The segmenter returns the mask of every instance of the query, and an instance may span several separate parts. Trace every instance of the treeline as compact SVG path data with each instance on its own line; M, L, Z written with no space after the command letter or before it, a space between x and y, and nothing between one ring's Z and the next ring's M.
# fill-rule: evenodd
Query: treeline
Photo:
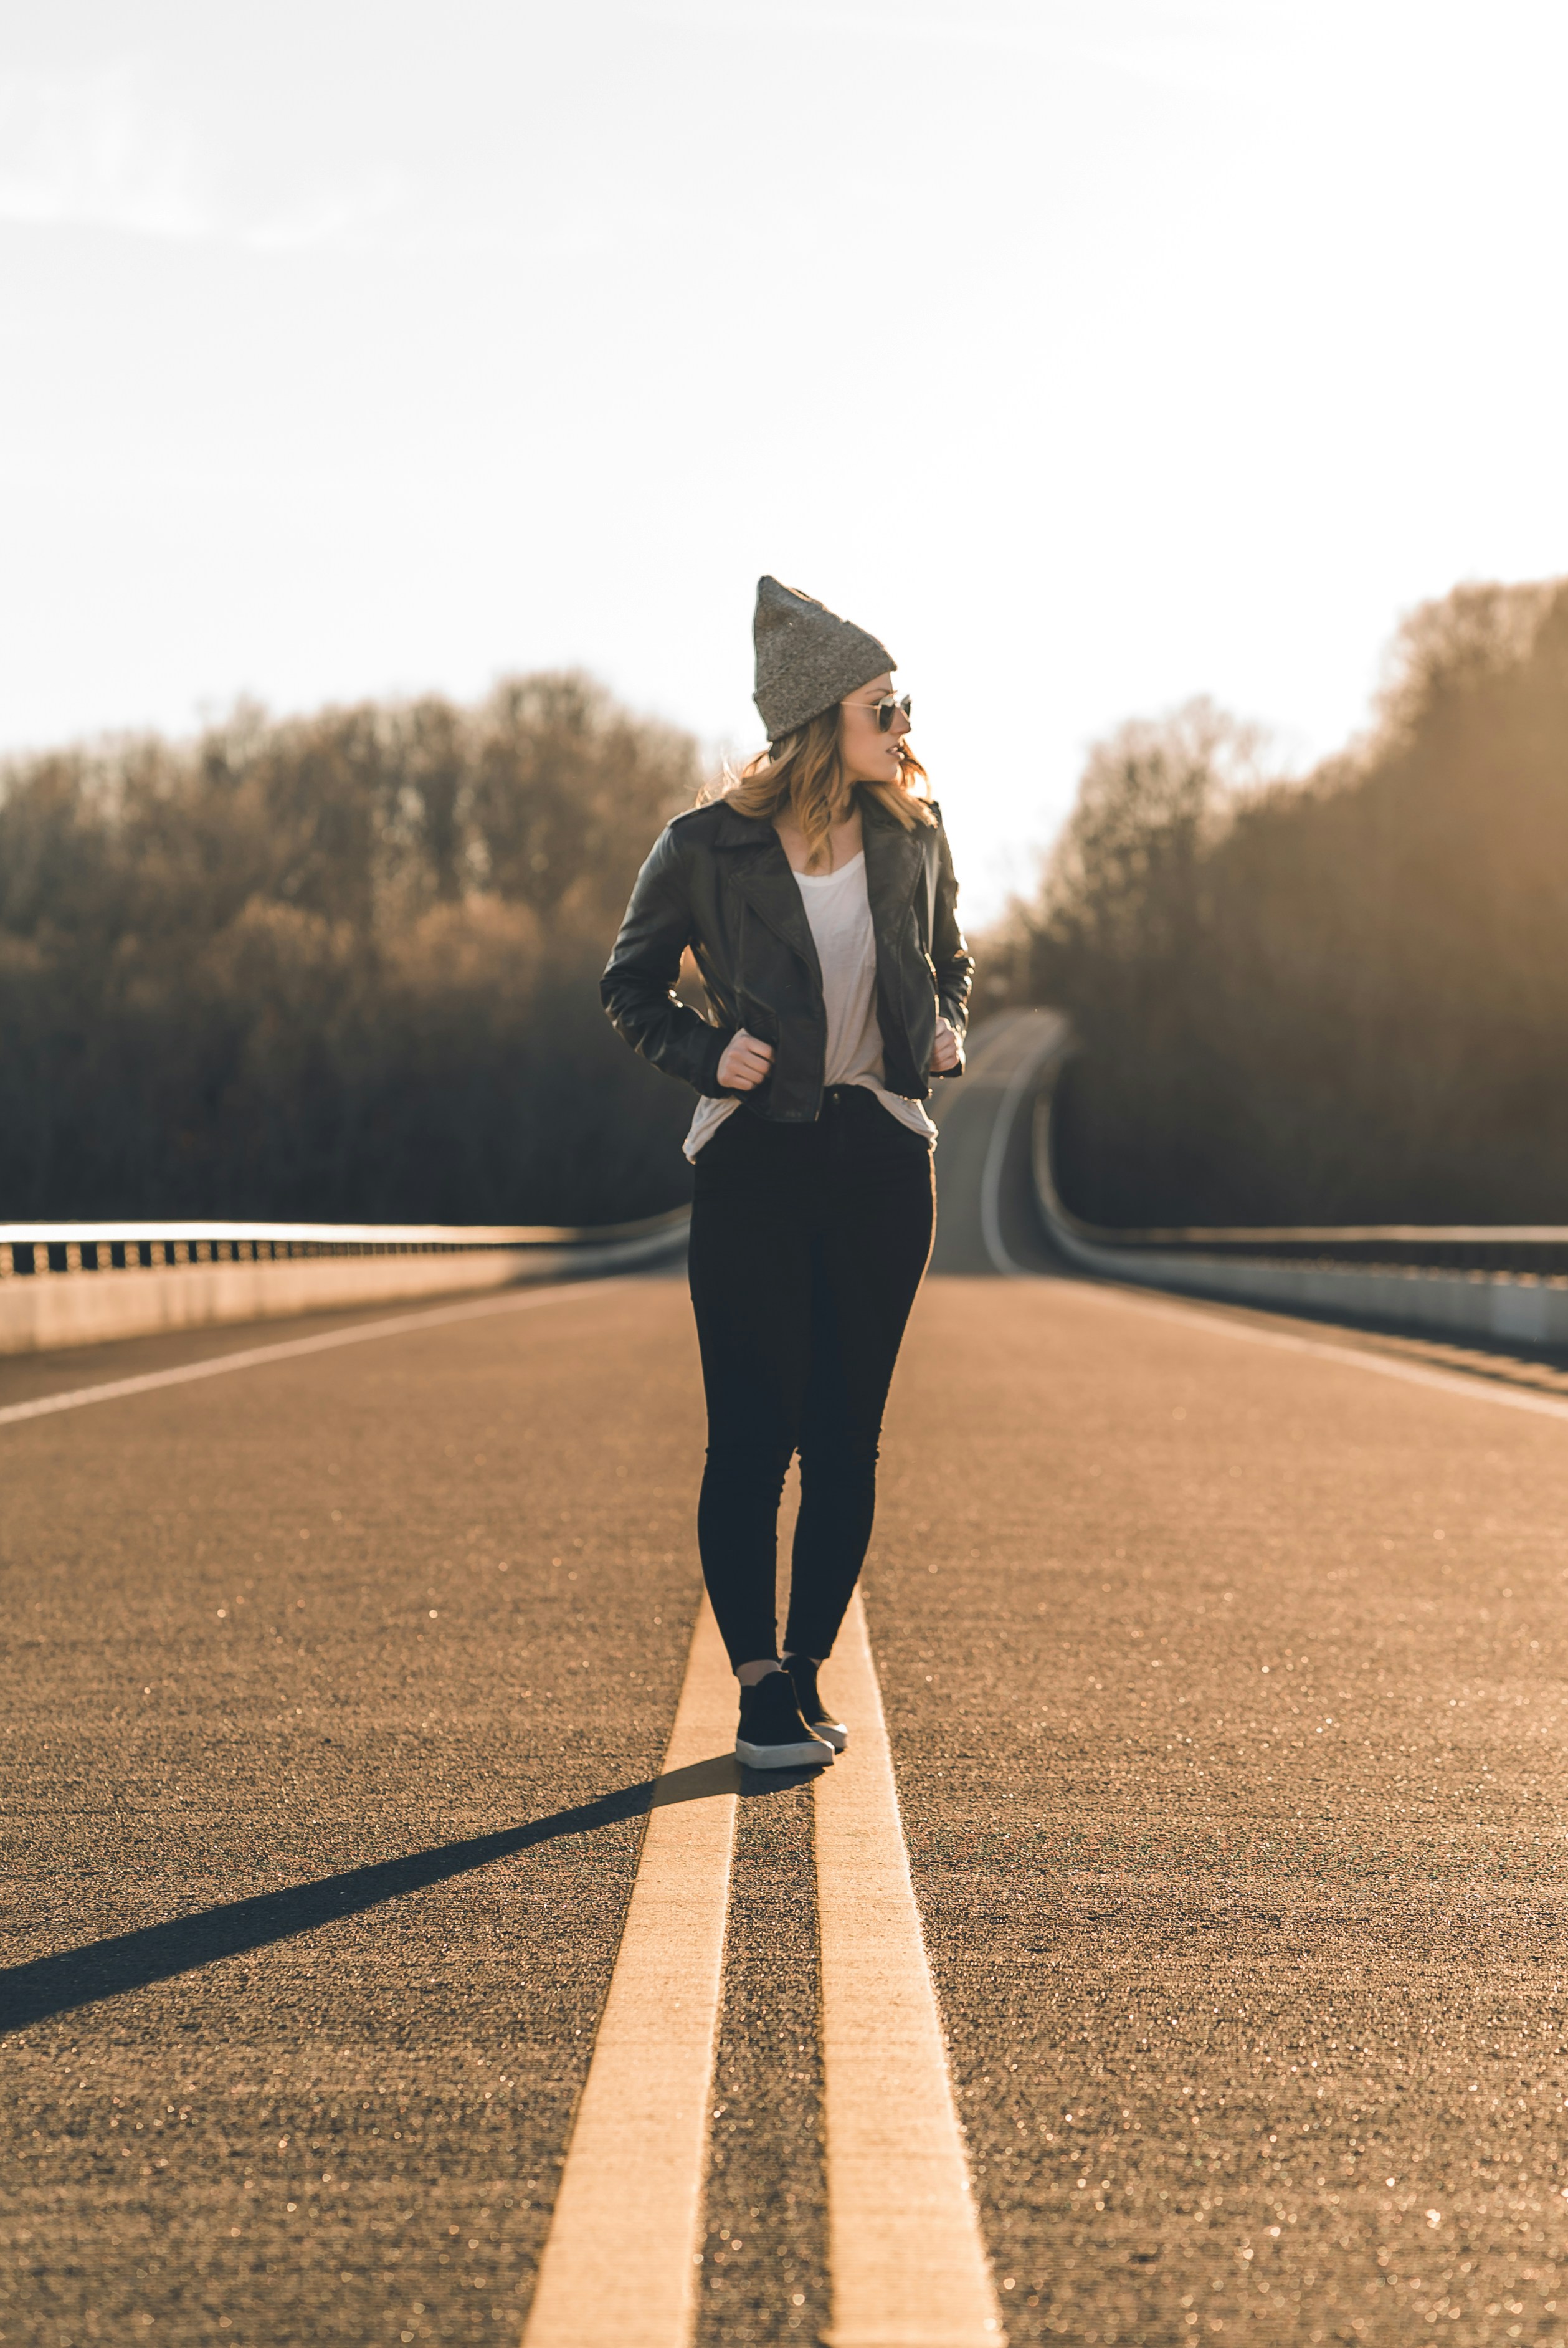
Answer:
M1020 909L990 960L998 997L1054 1004L1071 1013L1084 1050L1065 1079L1056 1122L1057 1177L1067 1202L1090 1220L1123 1225L1377 1221L1568 1221L1568 582L1464 588L1419 613L1400 635L1375 731L1301 783L1260 780L1254 741L1205 703L1161 724L1131 725L1091 754L1077 806L1033 905Z
M275 722L246 709L189 745L153 737L10 761L0 775L0 1220L169 1216L395 1220L586 1222L628 1219L678 1204L687 1189L679 1148L691 1101L625 1051L600 1012L596 983L639 862L664 819L695 796L699 759L691 737L623 711L591 680L570 673L513 679L472 711L436 697Z

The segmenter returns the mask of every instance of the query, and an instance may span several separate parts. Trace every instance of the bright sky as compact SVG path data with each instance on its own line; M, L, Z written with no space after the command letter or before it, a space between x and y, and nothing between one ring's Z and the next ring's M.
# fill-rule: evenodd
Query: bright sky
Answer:
M1065 814L1091 738L1203 691L1272 728L1298 764L1359 727L1398 615L1462 579L1568 572L1568 332L1563 322L1568 9L1554 0L0 0L0 747L149 723L181 731L245 691L280 710L429 686L471 697L504 670L580 662L630 699L743 751L756 747L749 627L755 575L768 569L876 630L895 650L978 919L996 911Z

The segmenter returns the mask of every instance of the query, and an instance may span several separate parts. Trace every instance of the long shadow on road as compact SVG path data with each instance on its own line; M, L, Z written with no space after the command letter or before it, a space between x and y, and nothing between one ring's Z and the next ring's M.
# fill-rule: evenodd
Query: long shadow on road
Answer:
M446 1881L544 1843L620 1823L658 1807L730 1793L761 1791L726 1754L667 1773L538 1820L359 1868L321 1880L223 1904L0 1971L0 2034L12 2032L89 2003L154 1984L209 1964L282 1941L415 1891Z

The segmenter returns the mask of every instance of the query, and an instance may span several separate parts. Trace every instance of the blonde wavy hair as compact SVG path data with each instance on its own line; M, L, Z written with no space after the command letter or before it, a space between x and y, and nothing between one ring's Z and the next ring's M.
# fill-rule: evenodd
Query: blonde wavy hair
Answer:
M721 797L736 814L761 821L773 821L786 806L806 841L809 863L814 865L827 841L831 826L848 813L855 786L845 778L840 747L841 712L835 704L734 770L725 767L716 791L704 792L704 798ZM901 751L901 773L897 784L864 782L858 787L877 801L907 830L934 824L926 770L906 746Z

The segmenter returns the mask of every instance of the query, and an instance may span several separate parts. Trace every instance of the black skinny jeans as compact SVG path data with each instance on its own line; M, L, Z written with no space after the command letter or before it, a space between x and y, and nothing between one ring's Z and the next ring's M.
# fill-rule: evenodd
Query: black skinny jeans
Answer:
M697 1159L688 1264L707 1397L709 1443L697 1517L705 1584L733 1664L776 1656L776 1519L785 1472L798 1448L802 1497L794 1543L785 1651L826 1658L856 1585L873 1526L877 1452L883 1411L906 1323L930 1251L936 1207L931 1152L926 1138L901 1124L863 1086L831 1088L814 1125L771 1124L741 1108L708 1140Z

